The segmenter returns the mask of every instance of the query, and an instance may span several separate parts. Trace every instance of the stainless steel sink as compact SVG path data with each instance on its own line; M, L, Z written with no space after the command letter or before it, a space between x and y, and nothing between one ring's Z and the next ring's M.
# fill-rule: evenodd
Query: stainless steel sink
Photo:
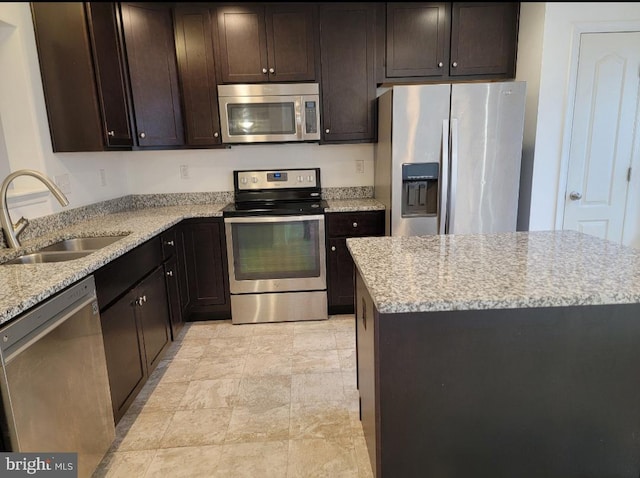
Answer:
M67 239L50 245L40 249L38 252L59 251L95 251L114 243L127 235L117 235L115 236L85 237L79 237Z
M23 255L4 263L5 264L26 264L49 263L68 261L84 257L95 251L59 251L37 252Z

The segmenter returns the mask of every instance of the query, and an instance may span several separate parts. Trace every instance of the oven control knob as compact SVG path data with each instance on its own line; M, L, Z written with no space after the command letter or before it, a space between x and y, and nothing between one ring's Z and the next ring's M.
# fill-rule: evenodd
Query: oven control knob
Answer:
M303 175L302 177L301 175L297 177L297 181L299 182L303 182Z
M252 176L252 182L255 183L253 184L258 183L258 178L254 176L253 178Z
M246 177L242 177L240 181L243 184L247 184L248 180Z
M309 182L313 182L313 176L309 175L308 177L307 175L307 181Z

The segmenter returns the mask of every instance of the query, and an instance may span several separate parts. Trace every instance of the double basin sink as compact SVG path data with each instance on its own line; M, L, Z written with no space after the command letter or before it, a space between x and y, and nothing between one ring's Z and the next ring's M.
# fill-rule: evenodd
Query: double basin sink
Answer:
M94 237L79 237L63 240L42 248L32 253L22 255L12 260L3 263L5 264L28 264L45 263L62 262L76 259L84 257L111 244L121 239L128 234L123 235L104 236Z

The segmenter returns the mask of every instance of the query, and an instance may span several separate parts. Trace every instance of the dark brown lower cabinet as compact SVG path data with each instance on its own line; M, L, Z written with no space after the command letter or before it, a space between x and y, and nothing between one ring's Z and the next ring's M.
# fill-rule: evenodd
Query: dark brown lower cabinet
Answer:
M114 415L116 422L121 418L161 358L163 350L169 343L169 314L163 267L158 267L146 278L111 306L101 313L101 318Z
M170 321L167 297L167 291L164 278L164 267L160 266L152 274L142 281L135 290L139 294L135 308L135 312L139 319L141 329L145 355L147 374L152 372L161 358L161 353L170 342Z
M384 211L362 211L360 212L342 212L330 213L326 215L327 254L327 272L328 310L329 314L345 314L354 312L354 264L346 244L346 238L351 237L380 236L384 234Z
M103 334L114 416L116 424L124 414L162 357L163 352L170 342L170 313L160 237L155 237L106 265L94 273Z
M178 278L179 270L177 257L174 256L164 263L164 270L167 292L168 305L170 310L171 328L172 340L175 340L184 325L182 310L180 300L180 290Z
M375 478L472 477L565 478L606 477L637 477L640 471L637 431L640 423L640 383L637 378L640 349L636 346L640 338L640 304L625 304L413 312L379 312L357 271L356 324L357 363L361 423Z
M188 320L228 319L231 317L226 246L223 220L219 218L186 219L181 225L182 237L184 244L185 263L189 301L187 308Z
M101 313L101 320L114 417L116 424L124 414L145 382L146 376L146 361L144 356L140 330L134 310L134 303L137 298L136 290L132 290L107 309Z

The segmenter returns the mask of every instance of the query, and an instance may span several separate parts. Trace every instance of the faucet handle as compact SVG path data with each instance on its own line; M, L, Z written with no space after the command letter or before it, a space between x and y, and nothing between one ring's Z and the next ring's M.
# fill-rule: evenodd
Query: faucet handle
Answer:
M24 230L29 223L29 222L26 218L22 217L13 225L16 238L23 230Z

